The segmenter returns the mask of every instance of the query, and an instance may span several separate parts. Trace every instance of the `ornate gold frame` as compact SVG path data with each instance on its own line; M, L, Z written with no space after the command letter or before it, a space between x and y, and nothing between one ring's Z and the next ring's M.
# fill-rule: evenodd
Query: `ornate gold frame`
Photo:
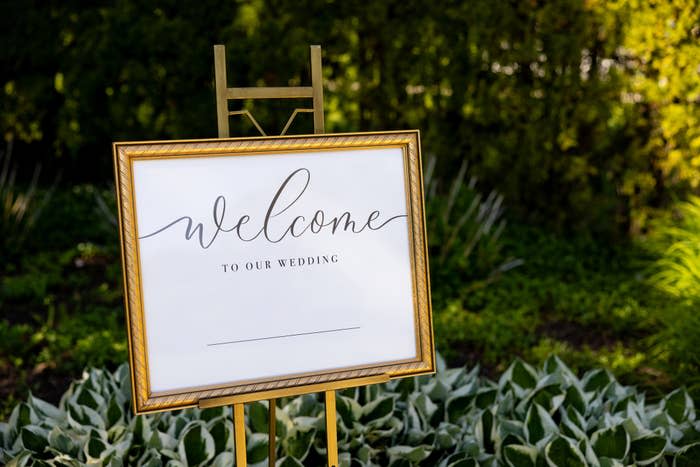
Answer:
M167 141L118 142L113 145L125 295L125 303L134 408L136 413L143 413L184 408L199 405L224 405L232 397L244 396L248 400L259 400L282 396L291 392L302 393L305 386L318 392L326 387L342 387L343 380L381 376L392 378L435 372L435 358L430 296L429 276L423 200L423 187L419 132L415 130L403 131L337 134ZM374 148L380 147L399 147L403 148L411 262L412 267L417 359L314 373L300 374L255 381L239 381L217 386L202 386L176 392L154 393L149 388L149 376L142 296L139 254L136 229L132 161L140 159L186 157L201 157L308 152L333 149L344 150Z

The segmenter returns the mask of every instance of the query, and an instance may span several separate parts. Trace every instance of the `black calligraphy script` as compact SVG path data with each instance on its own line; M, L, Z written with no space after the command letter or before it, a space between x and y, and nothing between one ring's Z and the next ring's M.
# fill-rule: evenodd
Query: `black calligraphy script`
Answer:
M261 237L271 243L278 243L288 237L297 238L310 233L315 234L325 231L335 234L339 231L359 234L366 230L376 231L381 229L394 220L407 217L406 214L397 215L381 220L381 213L377 210L371 211L364 222L354 220L350 212L346 211L333 217L321 209L315 211L309 218L301 215L294 217L291 221L280 226L280 222L275 222L275 218L288 211L302 196L310 185L311 173L307 168L299 168L288 175L276 192L269 205L260 229L252 235L244 233L244 226L252 220L248 214L240 215L235 223L225 226L226 218L226 198L221 195L217 196L214 202L212 211L213 231L206 237L203 223L196 223L190 215L180 217L151 233L138 237L143 240L155 236L181 223L185 224L185 239L190 240L195 238L201 248L208 249L222 233L234 233L241 241L250 242ZM288 185L297 177L304 185L297 193L291 192L293 199L290 203L279 203L280 198L289 190Z

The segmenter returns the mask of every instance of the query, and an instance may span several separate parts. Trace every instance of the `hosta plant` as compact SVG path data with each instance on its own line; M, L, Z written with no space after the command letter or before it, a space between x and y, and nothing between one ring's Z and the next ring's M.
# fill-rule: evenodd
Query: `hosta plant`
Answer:
M643 394L620 384L604 369L594 369L579 378L556 357L549 358L539 370L517 359L496 382L480 377L477 369L439 369L437 375L392 381L384 385L351 389L338 394L338 441L342 466L427 466L450 467L479 466L595 466L604 467L638 465L683 466L697 465L700 458L700 428L692 400L683 389L675 390L657 403L649 403ZM129 371L125 365L113 373L92 369L70 388L57 407L33 397L15 407L8 422L0 424L0 462L11 466L34 465L135 465L158 466L233 465L233 433L230 408L200 410L196 409L134 417L129 406ZM277 413L278 467L325 465L324 406L317 395L308 395L279 401ZM267 408L265 403L247 404L247 455L251 466L267 466Z

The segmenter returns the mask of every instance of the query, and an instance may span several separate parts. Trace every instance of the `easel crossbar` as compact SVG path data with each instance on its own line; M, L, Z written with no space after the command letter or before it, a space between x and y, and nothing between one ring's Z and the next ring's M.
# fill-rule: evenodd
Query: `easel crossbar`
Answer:
M233 100L254 99L258 99L311 98L313 97L313 87L236 87L232 88L227 88L226 95L227 99Z
M200 409L207 408L216 407L224 405L241 404L284 397L289 397L306 394L337 390L373 384L385 383L390 379L388 375L383 374L365 377L340 380L296 387L291 387L266 391L203 399L199 400L198 405Z

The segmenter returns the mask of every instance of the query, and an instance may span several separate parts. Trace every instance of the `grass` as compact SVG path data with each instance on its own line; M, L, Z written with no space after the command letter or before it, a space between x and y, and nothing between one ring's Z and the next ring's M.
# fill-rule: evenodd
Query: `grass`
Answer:
M650 287L641 273L651 258L641 246L632 243L610 244L583 238L569 238L546 233L536 228L508 224L501 237L503 256L522 259L524 264L476 287L469 271L459 271L455 265L432 272L435 332L438 350L454 365L479 363L487 374L497 376L515 356L540 364L550 352L559 354L567 364L579 371L601 365L610 369L625 383L638 384L658 395L697 376L676 362L682 358L683 335L674 336L676 353L669 351L666 320L684 309L680 299ZM87 366L104 366L113 369L128 358L123 314L121 267L115 226L100 200L110 200L109 189L82 186L57 190L24 250L0 270L0 420L8 417L10 408L30 392L55 403L71 381Z

